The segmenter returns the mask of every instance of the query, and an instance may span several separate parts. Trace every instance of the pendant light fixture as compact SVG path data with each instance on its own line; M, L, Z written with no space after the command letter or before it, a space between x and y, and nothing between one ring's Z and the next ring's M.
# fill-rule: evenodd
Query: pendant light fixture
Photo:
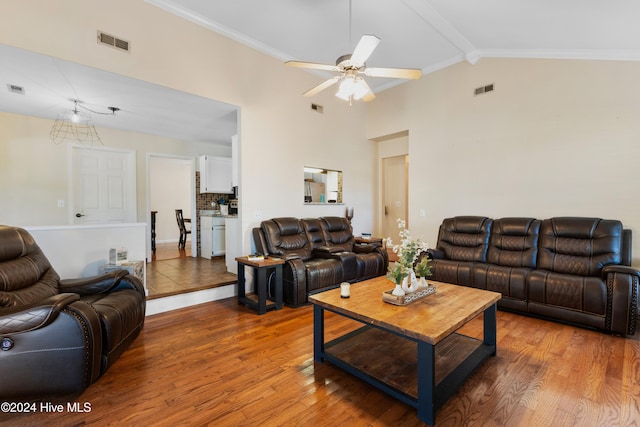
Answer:
M50 137L54 143L59 144L65 141L76 142L91 146L95 144L104 145L93 123L90 113L105 115L113 115L121 109L114 107L107 107L110 113L95 111L82 106L82 101L75 99L68 100L73 102L73 108L65 110L57 117L50 131Z

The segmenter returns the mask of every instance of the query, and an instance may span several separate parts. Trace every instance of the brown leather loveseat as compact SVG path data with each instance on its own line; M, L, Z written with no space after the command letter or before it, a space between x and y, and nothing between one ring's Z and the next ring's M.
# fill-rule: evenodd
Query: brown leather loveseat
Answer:
M348 219L339 217L328 217L301 219L286 217L263 221L260 228L252 229L257 252L267 255L281 258L285 260L283 271L283 300L289 306L300 306L306 304L308 295L337 287L342 282L355 282L386 274L388 265L388 257L385 249L377 244L365 244L357 243Z
M0 398L32 398L45 396L78 394L100 377L129 346L141 331L144 323L146 302L142 283L126 271L120 270L89 278L61 280L30 234L21 228L0 225L0 373Z
M436 280L500 292L502 296L498 308L623 335L635 333L638 311L638 299L640 272L631 267L631 231L623 229L621 221L578 217L561 217L542 220L531 218L510 218L494 219L476 216L462 216L445 219L441 224L436 248L428 250L433 259L432 277Z

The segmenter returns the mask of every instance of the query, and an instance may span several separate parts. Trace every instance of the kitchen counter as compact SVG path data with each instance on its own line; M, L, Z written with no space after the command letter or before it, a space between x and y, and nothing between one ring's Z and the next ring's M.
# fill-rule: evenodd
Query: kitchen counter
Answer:
M208 210L201 210L200 212L200 216L203 217L211 217L232 218L236 218L239 216L235 215L222 215L218 212L220 211Z

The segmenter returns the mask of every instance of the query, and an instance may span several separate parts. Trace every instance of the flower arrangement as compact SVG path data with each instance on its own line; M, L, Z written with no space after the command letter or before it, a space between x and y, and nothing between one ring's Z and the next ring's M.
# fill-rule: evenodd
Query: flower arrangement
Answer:
M431 267L429 264L430 260L427 256L423 256L419 263L415 265L415 270L416 274L420 277L425 278L431 275Z
M390 266L389 271L388 278L398 285L402 283L403 279L413 272L415 262L420 254L428 248L428 244L420 241L419 239L412 239L409 231L406 227L406 222L399 218L397 222L399 230L400 243L396 245L393 244L393 241L389 236L386 240L387 246L391 248L393 252L397 254L398 258L393 267ZM418 266L419 269L418 274L424 277L430 273L429 260L424 256ZM421 275L425 272L425 276Z

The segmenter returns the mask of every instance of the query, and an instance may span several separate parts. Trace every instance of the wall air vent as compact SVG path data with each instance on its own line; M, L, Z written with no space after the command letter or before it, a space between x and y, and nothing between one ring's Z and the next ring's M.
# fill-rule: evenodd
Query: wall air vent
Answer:
M494 90L494 83L490 84L474 89L474 94L475 96L480 95L485 93L490 92Z
M108 34L101 31L98 31L97 39L99 43L104 44L122 51L130 52L130 43L124 40Z
M322 114L323 112L323 106L313 103L311 105L311 110L315 111Z
M24 95L25 93L24 87L16 85L11 84L7 84L7 89L8 87L9 92L19 94Z

